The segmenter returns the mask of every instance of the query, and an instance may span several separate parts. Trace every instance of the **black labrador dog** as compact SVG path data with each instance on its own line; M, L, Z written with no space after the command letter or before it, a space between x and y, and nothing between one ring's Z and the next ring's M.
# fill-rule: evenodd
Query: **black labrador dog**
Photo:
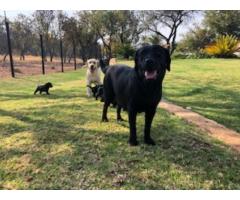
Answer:
M52 83L49 82L43 85L38 85L34 93L34 96L38 91L41 95L42 92L45 92L48 96L50 93L49 92L49 88L52 88L53 87Z
M150 134L151 125L158 105L162 96L162 84L166 71L166 70L170 71L171 58L168 50L158 45L149 45L138 49L135 55L135 67L133 68L123 65L114 65L110 67L104 67L102 62L100 62L100 66L105 74L103 86L104 90L104 103L102 115L102 121L108 121L107 114L108 107L112 102L116 102L117 106L118 106L117 113L120 114L121 108L128 111L128 115L130 128L130 136L129 141L130 145L138 145L136 133L136 119L137 113L145 112L144 142L151 145L156 145Z

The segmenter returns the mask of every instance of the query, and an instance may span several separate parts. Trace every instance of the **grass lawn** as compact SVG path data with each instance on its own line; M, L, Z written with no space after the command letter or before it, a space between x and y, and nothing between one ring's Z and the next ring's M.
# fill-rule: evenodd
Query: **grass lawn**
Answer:
M184 107L191 107L193 111L197 112L226 126L240 132L240 59L180 59L172 61L171 72L166 74L166 78L164 81L164 98L168 99L168 100ZM126 63L132 65L132 62Z
M138 134L140 145L136 147L130 147L127 142L129 134L127 122L116 123L115 109L110 109L110 123L100 123L102 103L86 97L85 86L85 69L74 72L60 73L43 76L34 76L26 78L6 79L0 81L0 189L7 189L240 189L240 156L221 143L209 138L205 134L176 117L160 109L157 111L152 128L152 135L157 143L155 147L143 145L143 115L138 116ZM188 89L198 87L194 84L205 87L200 81L208 81L201 78L193 77L197 69L187 72L193 75L187 75L183 61L174 61L172 73L168 74L165 94L168 98L177 102L192 102L180 92ZM51 80L55 87L50 91L53 95L32 95L37 83L43 83ZM215 77L211 76L208 80L215 79L223 85L224 79L217 80L219 75ZM186 76L192 78L195 82L185 79ZM191 69L191 64L186 64L186 69ZM203 103L209 98L202 98ZM191 99L194 103L194 92ZM237 76L236 72L232 71L233 75ZM126 113L122 116L127 119ZM213 99L219 102L218 98Z

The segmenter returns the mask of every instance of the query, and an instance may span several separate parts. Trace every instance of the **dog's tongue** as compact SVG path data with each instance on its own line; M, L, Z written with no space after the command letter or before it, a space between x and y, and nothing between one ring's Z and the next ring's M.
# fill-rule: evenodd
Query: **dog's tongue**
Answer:
M150 72L149 71L145 71L144 76L145 74L145 78L148 80L149 79L156 79L157 73L157 71L155 70Z

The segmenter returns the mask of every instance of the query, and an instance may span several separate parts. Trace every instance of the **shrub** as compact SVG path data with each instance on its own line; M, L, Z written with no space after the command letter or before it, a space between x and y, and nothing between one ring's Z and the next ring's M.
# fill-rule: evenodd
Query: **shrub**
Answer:
M126 59L128 59L134 56L135 49L130 45L132 44L123 44L125 45L121 45L116 48L116 52L118 56L118 57Z
M209 55L217 57L225 58L234 57L234 52L236 52L238 43L238 41L236 37L232 35L221 35L214 41L216 42L212 44L207 46L204 48L204 52L208 54Z
M192 52L178 52L180 51L173 52L175 53L171 56L172 58L173 59L197 59L204 58L208 58L212 57L208 55L201 50L200 51L191 53Z

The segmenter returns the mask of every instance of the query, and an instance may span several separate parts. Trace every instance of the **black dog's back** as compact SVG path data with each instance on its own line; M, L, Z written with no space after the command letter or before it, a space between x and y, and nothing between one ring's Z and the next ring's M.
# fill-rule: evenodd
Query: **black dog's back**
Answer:
M104 78L104 87L103 85L104 91L104 97L105 101L109 101L111 103L115 102L120 106L126 109L127 105L127 101L128 101L131 88L131 82L129 81L129 77L133 77L134 75L133 71L134 69L126 65L114 65L110 67L107 67L106 74Z

